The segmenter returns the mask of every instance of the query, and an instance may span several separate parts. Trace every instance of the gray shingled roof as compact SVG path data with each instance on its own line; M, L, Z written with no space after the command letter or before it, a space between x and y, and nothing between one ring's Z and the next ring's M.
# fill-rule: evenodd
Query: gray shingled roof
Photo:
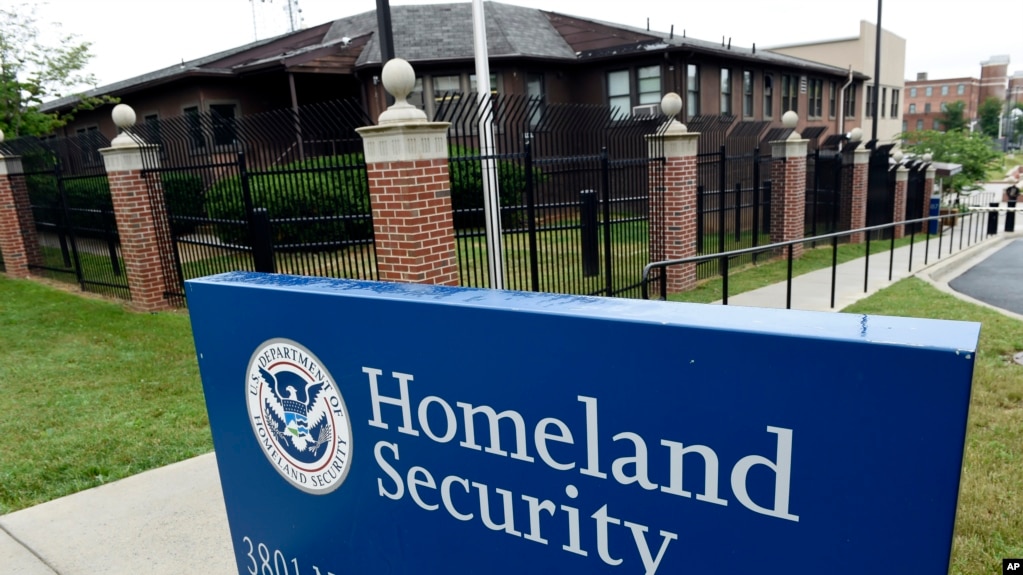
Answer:
M395 55L411 62L473 59L474 52L471 3L446 4L391 6L391 15ZM539 10L494 2L485 2L488 53L491 58L515 56L574 59L576 55ZM347 18L336 20L325 37L325 41L376 32L376 12L367 12ZM355 65L360 66L381 62L379 39L375 33Z
M576 61L622 53L680 47L735 58L754 60L830 74L846 74L844 69L764 50L753 52L750 48L727 47L720 44L657 32L575 16L571 17L612 27L661 37L662 41L590 53L576 54L551 24L544 11L489 1L484 3L486 18L489 58L525 57ZM422 61L471 60L474 56L471 3L391 6L391 16L396 56L414 63ZM279 40L289 35L265 39L134 77L85 92L85 96L123 93L137 87L165 82L186 75L229 75L248 66L282 60L296 53L341 43L343 37L353 38L371 34L371 38L356 61L356 67L379 64L381 60L375 10L332 21L329 29L318 44L275 56L250 61L227 68L212 68L208 64ZM41 111L52 111L74 104L80 96L69 96L42 104ZM856 77L866 78L857 72Z

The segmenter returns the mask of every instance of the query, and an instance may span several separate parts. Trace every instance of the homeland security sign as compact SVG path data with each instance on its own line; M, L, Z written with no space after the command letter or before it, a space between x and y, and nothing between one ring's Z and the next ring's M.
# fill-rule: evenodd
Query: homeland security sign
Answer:
M236 273L187 282L189 306L239 573L567 573L818 573L944 572L948 569L978 325L958 322L677 304Z

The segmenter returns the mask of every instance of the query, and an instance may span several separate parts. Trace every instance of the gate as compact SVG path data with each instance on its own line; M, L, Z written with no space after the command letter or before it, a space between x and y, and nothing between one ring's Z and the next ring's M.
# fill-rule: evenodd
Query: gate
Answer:
M906 204L906 220L919 219L925 217L925 188L927 164L920 161L915 161L908 165L909 171L907 181ZM923 232L923 221L912 224L907 224L905 230L906 234Z
M754 148L751 153L728 154L726 145L722 144L717 152L697 154L697 254L718 253L770 243L770 156L760 154L760 148ZM697 266L697 277L702 280L722 273L720 261L708 261ZM741 265L755 261L755 255L737 257L729 263Z
M866 226L873 226L892 223L894 217L895 171L891 168L889 153L894 144L875 147L871 152L869 163ZM892 228L887 228L883 230L872 232L872 239L887 239L891 237Z
M21 156L41 253L42 262L28 266L41 275L78 285L82 290L128 299L130 295L120 256L120 243L104 164L98 150L109 145L109 141L97 131L90 131L73 137L44 139L32 137L19 138L2 144L8 153Z
M350 101L336 101L234 118L198 112L136 126L135 133L142 141L159 145L144 148L144 173L151 190L161 190L168 224L159 228L166 279L165 294L175 305L184 305L183 280L229 271L242 270L359 279L376 279L377 275L367 176L361 138L354 130L372 123L358 104Z
M662 180L664 157L651 158L646 136L655 134L664 124L663 118L615 118L608 107L570 104L544 104L540 98L511 95L494 95L479 106L475 97L450 92L442 97L435 118L449 122L449 160L461 286L489 287L483 193L486 185L499 188L506 289L612 296L639 297L643 267L660 248L658 238L652 238L648 212L660 213L649 190ZM482 155L479 134L480 121L493 123L494 153Z
M839 231L840 196L841 192L843 163L841 155L836 151L827 151L815 150L808 156L807 163L806 203L805 208L805 234L810 237Z

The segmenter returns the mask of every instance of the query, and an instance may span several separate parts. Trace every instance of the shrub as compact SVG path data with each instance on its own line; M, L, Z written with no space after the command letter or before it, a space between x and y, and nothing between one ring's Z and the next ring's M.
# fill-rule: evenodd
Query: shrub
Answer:
M482 167L478 150L452 145L448 153L450 158L449 167L453 208L456 212L454 218L455 228L483 227L485 221ZM508 160L496 160L499 189L499 199L502 210L502 227L511 228L518 227L524 219L523 210L517 209L524 204L523 196L526 188L526 172L524 166L519 163ZM534 168L534 183L538 183L542 176ZM475 156L475 159L460 159Z
M203 192L204 186L202 178L194 174L179 172L167 172L161 174L161 183L170 220L173 235L177 236L192 233L200 223L194 219L205 217L204 200Z
M273 220L303 219L299 221L277 221L272 227L274 246L290 244L293 249L320 242L367 239L372 236L369 195L364 170L352 166L361 166L364 162L361 154L348 154L294 162L265 172L251 173L248 180L250 194L254 208L266 208ZM216 183L205 195L205 208L211 218L247 222L240 177L232 176ZM239 245L249 245L247 225L218 225L216 232L222 242Z

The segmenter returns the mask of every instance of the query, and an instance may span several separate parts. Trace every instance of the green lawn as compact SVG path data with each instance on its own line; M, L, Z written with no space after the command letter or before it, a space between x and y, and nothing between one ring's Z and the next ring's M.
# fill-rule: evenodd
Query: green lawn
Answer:
M960 320L981 322L983 326L976 361L968 431L952 560L952 573L965 575L1001 573L1001 558L1023 557L1023 400L1023 367L1012 361L1013 354L1023 351L1023 323L992 310L964 302L911 277L847 308L848 312Z
M126 312L122 305L81 296L25 280L11 280L0 276L0 382L4 398L0 411L0 515L203 453L212 448L188 317L182 313L140 314Z

